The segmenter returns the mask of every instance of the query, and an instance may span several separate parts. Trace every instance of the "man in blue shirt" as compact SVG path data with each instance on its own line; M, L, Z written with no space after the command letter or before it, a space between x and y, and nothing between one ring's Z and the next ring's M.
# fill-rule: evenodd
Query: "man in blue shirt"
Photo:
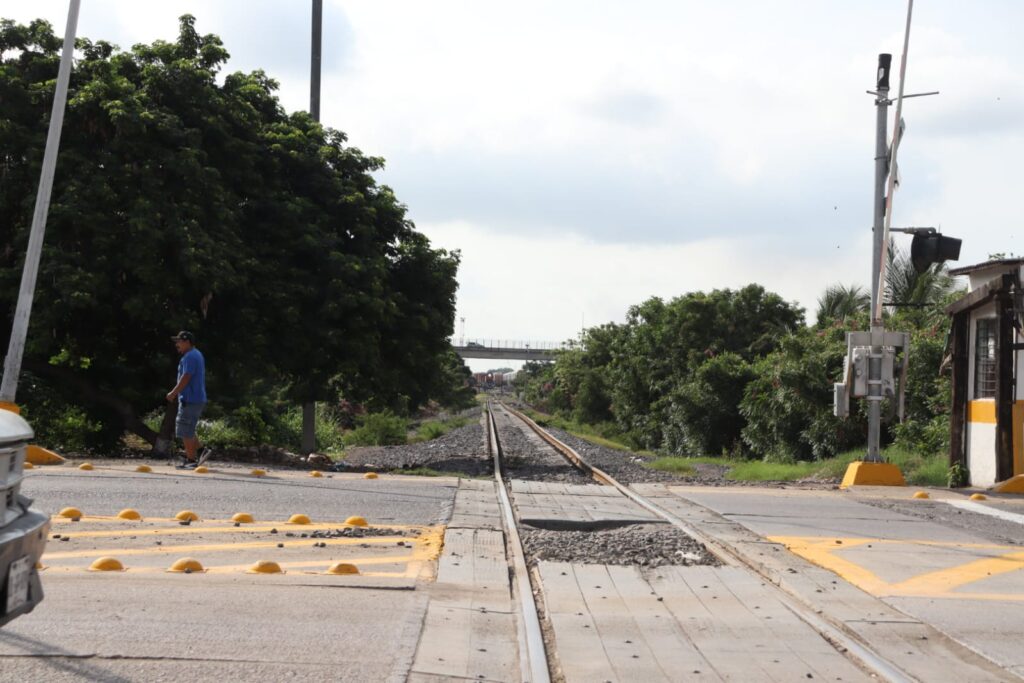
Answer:
M204 463L210 455L210 449L206 448L197 456L199 444L196 434L196 427L207 401L205 386L205 359L199 350L195 348L195 337L191 332L181 331L172 338L181 357L177 371L177 385L165 396L169 402L177 399L179 404L176 421L176 436L182 439L185 450L185 456L180 468L193 468Z

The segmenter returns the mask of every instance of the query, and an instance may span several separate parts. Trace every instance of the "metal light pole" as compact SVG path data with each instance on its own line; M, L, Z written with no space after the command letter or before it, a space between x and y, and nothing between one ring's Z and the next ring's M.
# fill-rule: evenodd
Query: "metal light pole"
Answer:
M4 371L0 392L0 402L12 407L15 399L34 296L40 258L50 202L64 115L74 50L80 0L70 0L69 10L43 162L17 305L14 317L8 351L4 364Z
M882 297L881 266L885 246L886 183L889 172L889 155L887 147L887 129L889 78L892 55L880 54L878 58L878 68L876 76L876 135L873 234L871 305L871 332L876 333L884 332L879 305ZM881 381L882 347L872 346L868 361L868 447L865 461L870 462L881 462L880 441L881 406L883 399Z
M320 122L320 96L322 33L322 22L323 4L322 0L312 0L311 60L310 89L310 113L314 121ZM303 403L302 416L302 436L301 449L304 454L310 454L316 449L315 421L315 402L310 402Z

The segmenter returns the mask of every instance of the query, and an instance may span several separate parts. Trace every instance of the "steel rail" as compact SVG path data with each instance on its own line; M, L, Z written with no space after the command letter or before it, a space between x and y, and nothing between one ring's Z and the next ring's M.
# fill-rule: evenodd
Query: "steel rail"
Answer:
M515 517L501 469L501 449L491 403L487 405L488 449L493 458L494 470L515 577L516 589L519 597L522 619L517 619L522 680L534 683L550 683L550 678L547 655L538 613ZM531 678L525 678L528 671Z
M590 464L572 448L552 435L525 414L504 404L500 404L502 408L518 418L571 463L600 483L611 486L633 501L704 544L708 549L721 558L731 558L736 565L744 567L766 581L775 590L777 596L792 613L807 624L841 652L845 651L864 666L891 683L911 683L916 680L893 663L877 653L866 643L840 625L817 613L815 609L787 591L731 547L711 537L624 485L602 470Z

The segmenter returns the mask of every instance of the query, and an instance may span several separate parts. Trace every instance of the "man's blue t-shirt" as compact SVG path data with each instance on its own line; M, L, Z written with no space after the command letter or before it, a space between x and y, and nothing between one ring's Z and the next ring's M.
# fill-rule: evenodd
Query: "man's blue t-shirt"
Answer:
M179 401L187 403L207 403L207 397L205 387L205 361L203 356L197 349L193 348L184 354L178 363L177 378L179 382L184 374L190 374L190 380L179 395Z

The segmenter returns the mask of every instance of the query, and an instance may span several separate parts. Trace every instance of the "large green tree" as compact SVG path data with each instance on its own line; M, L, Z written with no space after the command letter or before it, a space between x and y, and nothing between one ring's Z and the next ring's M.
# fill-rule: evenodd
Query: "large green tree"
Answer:
M226 407L246 403L254 391L277 388L296 400L323 400L342 392L350 399L391 404L402 394L412 406L425 400L443 376L443 351L453 323L458 255L434 249L405 216L405 207L371 176L384 162L347 144L346 134L320 125L304 112L287 114L274 95L278 84L262 72L219 74L229 55L217 36L198 34L192 16L183 16L176 42L159 41L122 51L107 43L80 39L72 80L25 364L54 391L62 391L108 425L112 435L126 427L154 443L157 436L138 417L159 405L173 377L175 358L166 337L178 328L194 329L209 360L209 386L215 400ZM0 310L11 316L26 243L59 60L60 41L45 21L24 26L5 20L0 25ZM412 390L403 380L415 374Z

